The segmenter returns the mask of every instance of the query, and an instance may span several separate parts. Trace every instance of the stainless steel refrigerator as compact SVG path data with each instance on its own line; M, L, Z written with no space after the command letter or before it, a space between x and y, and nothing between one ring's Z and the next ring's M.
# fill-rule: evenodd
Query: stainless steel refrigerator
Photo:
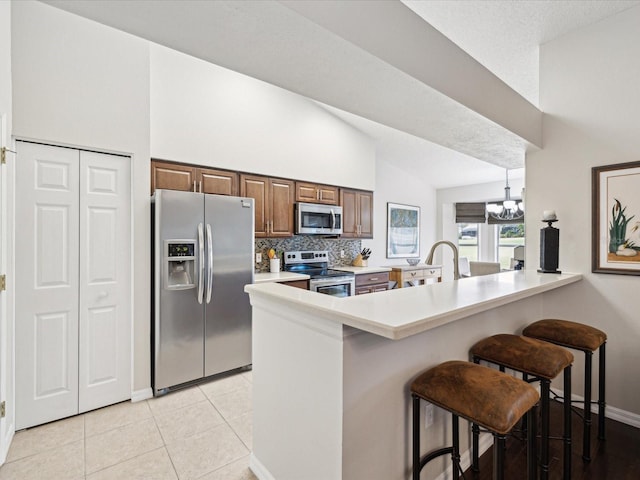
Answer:
M152 199L152 338L152 384L154 395L161 395L190 382L251 364L251 307L243 286L253 282L254 262L254 200L246 198L157 189Z

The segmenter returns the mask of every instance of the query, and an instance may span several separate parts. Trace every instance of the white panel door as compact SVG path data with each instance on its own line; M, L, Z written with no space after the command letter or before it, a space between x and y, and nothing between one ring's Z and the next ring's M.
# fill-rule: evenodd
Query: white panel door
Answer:
M16 315L15 319L16 339L16 429L21 429L78 413L78 299L79 159L79 151L17 141L16 176L16 226L15 237Z
M79 368L79 412L83 412L128 399L131 395L131 346L130 267L131 263L130 180L130 161L127 157L82 151L80 155L80 291Z

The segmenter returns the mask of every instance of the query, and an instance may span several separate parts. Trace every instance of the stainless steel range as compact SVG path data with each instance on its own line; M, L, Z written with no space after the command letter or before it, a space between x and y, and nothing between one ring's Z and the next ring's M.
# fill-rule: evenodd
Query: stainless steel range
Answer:
M284 271L306 274L310 276L310 282L309 287L311 291L341 297L351 296L355 294L355 276L353 273L330 269L328 265L329 255L328 251L290 251L284 253Z

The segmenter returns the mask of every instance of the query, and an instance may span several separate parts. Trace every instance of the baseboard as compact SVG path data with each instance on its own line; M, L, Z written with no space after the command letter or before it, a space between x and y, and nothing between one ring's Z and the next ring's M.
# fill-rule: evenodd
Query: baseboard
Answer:
M630 412L614 407L607 405L605 411L605 417L640 429L640 414ZM598 408L597 399L592 402L591 409L592 413L598 413ZM572 393L572 400L580 402L584 400L584 397ZM564 392L561 389L551 388L559 396L563 396ZM573 405L577 408L582 409L583 405L579 403Z
M133 391L132 390L131 397L131 401L133 402L137 402L148 399L153 398L153 391L150 387L139 390Z
M488 450L493 444L493 435L489 433L481 433L479 440L479 454L480 456ZM463 471L466 471L471 465L471 448L470 448L461 455L460 464ZM453 465L448 461L449 465L446 470L441 473L435 480L449 480L453 478Z
M258 479L259 480L275 480L275 478L262 464L255 456L253 452L251 452L249 462L249 468Z

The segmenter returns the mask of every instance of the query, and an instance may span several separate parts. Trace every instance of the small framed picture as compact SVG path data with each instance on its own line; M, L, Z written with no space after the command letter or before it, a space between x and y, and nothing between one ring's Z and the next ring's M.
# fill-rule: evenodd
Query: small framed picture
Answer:
M640 162L627 163L596 167L592 168L592 272L631 275L640 275Z
M420 256L420 207L392 203L388 203L387 228L387 258L408 258Z

